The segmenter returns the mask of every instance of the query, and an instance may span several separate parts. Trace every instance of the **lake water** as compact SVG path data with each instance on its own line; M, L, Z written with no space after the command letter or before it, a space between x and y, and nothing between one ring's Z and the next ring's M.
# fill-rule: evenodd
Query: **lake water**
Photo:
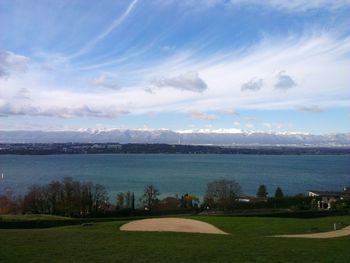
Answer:
M31 184L43 184L55 179L59 179L68 176L81 181L91 181L105 185L113 200L118 191L133 191L139 197L145 185L150 184L156 185L162 194L162 196L188 193L192 193L202 197L205 192L206 185L209 181L221 178L235 179L242 187L243 193L255 195L259 184L266 184L269 191L272 195L278 185L288 194L305 193L310 189L323 190L340 190L345 186L350 186L350 155L344 155L323 156L317 155L213 155L209 154L201 155L171 154L101 154L97 155L11 155L0 155L0 173L4 173L4 178L0 182L0 192L9 187L22 194Z

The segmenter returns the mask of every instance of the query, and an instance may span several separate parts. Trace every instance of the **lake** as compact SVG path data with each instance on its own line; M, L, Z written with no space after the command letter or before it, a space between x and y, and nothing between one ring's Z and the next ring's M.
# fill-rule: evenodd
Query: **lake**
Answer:
M255 195L259 184L266 184L269 193L273 195L276 187L280 186L285 194L307 193L308 190L334 190L339 191L345 186L350 186L350 155L225 155L205 154L201 155L181 154L93 154L89 155L0 155L0 173L4 173L4 178L0 182L0 191L10 187L17 193L24 193L31 184L43 184L55 179L61 179L68 176L80 181L91 181L105 185L113 201L118 191L134 191L136 196L140 196L145 185L150 184L156 185L163 196L190 193L200 196L204 195L207 183L213 180L221 178L234 179L241 185L244 194Z

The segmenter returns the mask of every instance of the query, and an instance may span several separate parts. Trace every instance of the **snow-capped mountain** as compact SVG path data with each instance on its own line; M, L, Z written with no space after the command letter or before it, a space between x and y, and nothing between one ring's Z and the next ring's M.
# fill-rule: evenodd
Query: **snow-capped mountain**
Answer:
M329 134L323 135L316 135L301 133L291 133L261 132L246 131L234 129L206 130L187 130L175 131L162 129L158 130L145 129L143 130L121 129L97 130L85 129L87 130L65 131L0 131L0 143L68 143L66 142L97 143L109 142L112 143L156 143L179 144L201 144L224 145L290 145L331 146L350 146L350 133Z

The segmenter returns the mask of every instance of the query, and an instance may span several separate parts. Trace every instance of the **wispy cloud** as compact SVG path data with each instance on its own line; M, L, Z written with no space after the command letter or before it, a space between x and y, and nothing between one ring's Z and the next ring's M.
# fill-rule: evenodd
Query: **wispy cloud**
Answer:
M182 128L193 122L197 127L215 123L215 128L249 124L255 124L254 128L279 129L278 124L290 119L303 125L321 121L313 115L303 112L318 112L324 110L335 119L344 130L350 127L336 114L346 111L349 106L350 96L349 92L350 44L348 21L349 1L303 0L286 1L278 0L225 0L191 1L162 0L94 1L87 9L83 0L78 0L78 4L73 6L64 1L52 3L25 3L18 5L8 0L0 11L0 16L4 22L0 36L1 45L8 50L0 52L0 109L3 123L27 121L31 119L69 124L77 120L78 125L94 125L98 118L112 118L102 121L111 125L117 124L113 119L123 115L118 121L118 125L150 126ZM257 120L246 119L245 116L256 116Z
M208 9L217 7L219 6L229 8L237 8L237 6L251 6L263 8L270 8L285 12L306 12L312 10L322 9L333 10L337 10L337 9L350 6L350 1L346 0L334 0L330 1L326 0L294 0L290 1L280 0L263 0L265 1L257 0L205 0L201 1L193 0L182 1L170 0L152 0L158 4L173 4L174 2L187 8L191 8L197 11L204 11Z
M233 6L240 5L250 5L274 8L280 10L291 12L298 12L302 11L303 12L316 9L337 9L346 6L350 6L350 1L346 0L335 0L331 1L323 0L295 0L291 1L279 0L267 0L263 1L255 0L215 0L210 2L216 2L216 4L225 4L226 6L233 5Z
M317 105L321 108L338 107L346 107L350 99L348 93L348 85L350 78L348 71L350 63L344 54L350 52L349 39L335 39L329 34L300 39L292 39L274 41L267 39L259 45L240 53L235 52L222 56L218 54L207 57L193 59L189 56L174 56L171 60L158 63L145 68L129 71L128 68L115 71L110 70L125 79L137 75L140 80L134 84L130 84L125 88L119 89L114 77L103 75L90 79L86 76L75 76L67 72L48 72L35 67L28 70L27 75L20 78L10 77L6 82L0 78L0 106L7 102L17 106L25 103L16 96L18 91L25 86L30 93L31 105L44 111L53 108L71 108L86 106L106 111L106 115L110 115L107 109L101 106L115 107L136 114L142 114L150 112L189 112L193 111L232 114L246 109L257 110L266 110L297 109L305 105ZM258 73L264 81L264 88L253 94L241 91L241 84ZM109 89L86 89L86 83L81 83L81 79L89 79L90 85L105 87ZM276 82L278 87L288 89L287 93L276 92ZM153 95L144 91L147 86L149 87ZM156 75L173 76L157 79ZM57 84L56 78L67 80ZM149 79L156 79L150 87ZM223 109L234 109L238 110L223 112ZM276 78L276 67L280 72ZM298 78L298 86L293 79ZM198 69L200 75L196 72L194 68Z
M210 57L193 60L187 58L185 65L182 60L175 58L169 62L160 63L132 74L137 74L142 79L139 83L122 90L111 90L112 94L101 89L98 99L123 108L127 105L132 105L133 111L139 112L158 111L188 111L197 110L203 112L234 108L239 110L246 109L294 109L304 105L333 106L329 98L347 99L349 77L347 71L350 62L343 58L343 54L350 51L348 39L338 40L334 39L328 35L311 37L296 41L292 38L284 41L276 41L262 44L242 54L227 54L224 59ZM49 83L43 73L27 72L34 76L15 81L8 82L3 89L3 93L26 86L34 94L47 94L46 100L52 103L61 95L51 91L63 89L60 85L53 85ZM264 88L252 96L247 96L245 92L241 92L241 83L254 76L258 72L264 80ZM91 105L92 101L86 99L90 96L85 90L83 94L72 90L69 94L62 95L78 101L62 100L62 104L71 107L77 104ZM288 90L288 94L275 93L275 85L281 75L291 77L293 86L295 76L298 80L298 85ZM175 77L167 77L153 82L152 90L156 94L146 94L143 87L148 86L147 79L152 79L157 75L175 75ZM122 70L117 73L122 76L133 76L127 71ZM276 68L287 70L276 77ZM180 73L176 75L177 72L192 72L193 68L197 68L200 73ZM70 86L79 87L80 84L70 80ZM325 77L325 72L334 76L332 80ZM37 106L42 107L43 100L36 100ZM97 77L94 84L102 84ZM337 100L335 106L341 105Z
M126 18L127 18L134 8L138 1L139 0L133 0L124 12L117 18L102 32L93 39L90 41L82 48L78 51L69 57L71 58L75 58L86 53L96 46L97 43L101 41L122 24Z

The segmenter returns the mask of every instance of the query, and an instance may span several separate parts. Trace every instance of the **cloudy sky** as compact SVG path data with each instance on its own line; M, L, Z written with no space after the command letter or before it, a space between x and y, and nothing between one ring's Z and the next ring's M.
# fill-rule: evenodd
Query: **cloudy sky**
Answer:
M295 0L291 1L273 0L190 0L186 1L166 0L68 0L53 1L0 0L0 130L59 130L89 128L161 128L177 130L200 129L235 129L278 132L291 131L317 134L350 132L350 0Z

